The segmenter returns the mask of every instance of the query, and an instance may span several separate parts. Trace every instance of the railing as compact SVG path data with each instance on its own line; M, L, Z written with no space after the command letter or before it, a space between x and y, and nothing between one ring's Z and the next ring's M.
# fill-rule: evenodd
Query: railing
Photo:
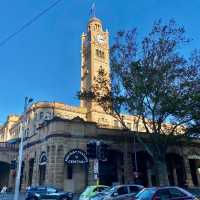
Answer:
M0 150L10 150L14 151L18 150L18 145L16 144L11 144L7 142L0 142Z

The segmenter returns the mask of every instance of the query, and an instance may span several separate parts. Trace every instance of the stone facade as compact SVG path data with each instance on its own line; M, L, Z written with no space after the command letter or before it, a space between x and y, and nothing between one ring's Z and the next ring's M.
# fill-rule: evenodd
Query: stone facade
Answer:
M6 123L0 127L0 141L4 146L8 142L18 141L23 132L25 138L24 145L23 165L21 181L21 188L24 189L30 185L54 185L64 189L64 190L79 193L89 184L95 184L94 167L94 159L84 164L77 164L69 165L65 159L69 152L75 150L79 150L82 154L86 156L86 151L87 143L92 140L101 140L109 145L109 150L108 159L99 163L100 167L100 183L110 185L120 183L128 183L135 182L138 175L134 174L136 162L140 173L140 183L146 186L157 185L158 176L156 167L152 159L141 145L134 141L134 134L136 130L136 122L138 118L135 116L124 115L124 120L130 131L128 132L124 130L116 119L104 113L100 107L93 103L81 99L80 107L70 106L63 103L55 102L38 102L34 103L27 109L24 117L13 115L9 116ZM109 36L108 31L104 31L101 20L93 17L88 23L87 29L87 33L83 33L81 38L82 42L81 51L81 91L90 89L93 83L98 70L101 66L109 75ZM197 140L187 144L183 141L178 145L170 147L167 157L168 169L168 176L171 185L183 185L185 180L190 185L196 185L200 186L200 141ZM17 160L17 148L14 152L10 149L6 151L5 147L0 150L0 162L10 164L12 160ZM15 183L16 170L10 170L4 179L7 177L7 184L13 188ZM139 132L142 134L146 133L142 123L139 123ZM183 129L178 130L181 133Z

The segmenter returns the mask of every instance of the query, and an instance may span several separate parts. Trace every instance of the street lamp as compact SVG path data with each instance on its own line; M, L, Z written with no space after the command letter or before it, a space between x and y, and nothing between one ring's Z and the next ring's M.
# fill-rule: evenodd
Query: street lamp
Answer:
M15 189L14 200L18 200L19 198L19 191L20 183L21 171L23 155L23 146L24 130L24 122L26 117L26 113L28 106L33 100L32 98L26 97L25 96L24 107L22 118L22 123L20 123L20 137L21 137L19 149L18 166L17 176L16 179Z

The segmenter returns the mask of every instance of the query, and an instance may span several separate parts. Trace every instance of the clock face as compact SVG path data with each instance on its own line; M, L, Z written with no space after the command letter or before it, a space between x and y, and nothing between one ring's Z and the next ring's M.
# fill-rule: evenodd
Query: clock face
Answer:
M103 44L104 42L104 37L103 36L99 34L99 35L96 36L96 39L98 43Z

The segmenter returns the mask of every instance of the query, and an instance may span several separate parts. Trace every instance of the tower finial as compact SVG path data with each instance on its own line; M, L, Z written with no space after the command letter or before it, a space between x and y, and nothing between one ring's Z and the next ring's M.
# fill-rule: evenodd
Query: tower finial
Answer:
M93 3L90 10L90 16L92 17L96 17L96 12L95 14L96 10L95 2L93 2Z

